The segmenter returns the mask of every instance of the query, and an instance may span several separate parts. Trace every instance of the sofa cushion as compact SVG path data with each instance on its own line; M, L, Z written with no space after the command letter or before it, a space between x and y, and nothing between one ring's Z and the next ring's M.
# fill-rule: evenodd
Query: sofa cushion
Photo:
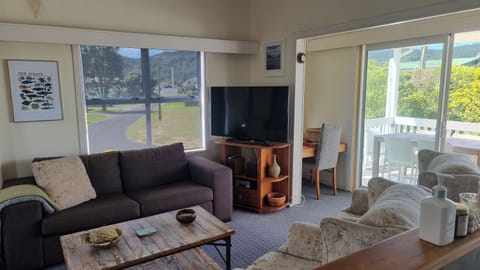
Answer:
M32 163L32 171L36 182L50 197L58 206L59 209L66 209L92 199L96 197L96 193L92 186L84 165L78 156L69 156L67 157L41 161Z
M85 166L87 172L89 176L91 182L96 192L97 196L105 195L106 194L122 192L122 184L120 174L120 170L118 158L118 152L106 152L102 153L80 156Z
M422 199L430 195L431 195L431 190L425 187L405 184L397 184L388 188L382 193L378 199L360 219L358 222L362 224L380 227L389 227L407 230L418 227L419 219L420 203Z
M79 231L89 229L96 227L120 222L140 217L140 208L137 202L122 193L116 193L102 196L74 207L64 210L58 211L51 215L46 216L42 222L42 233L45 235L60 235Z
M386 179L381 177L374 177L369 180L368 185L368 206L371 207L377 200L382 193L389 187L398 183Z
M138 202L141 206L141 212L142 216L148 216L181 208L188 207L204 203L213 200L213 191L208 187L189 181L180 181L177 182L166 184L156 187L128 193L129 196Z
M131 192L164 184L176 181L190 179L187 161L185 157L184 148L182 142L155 148L136 150L123 151L119 152L119 157L120 161L123 186L126 192Z

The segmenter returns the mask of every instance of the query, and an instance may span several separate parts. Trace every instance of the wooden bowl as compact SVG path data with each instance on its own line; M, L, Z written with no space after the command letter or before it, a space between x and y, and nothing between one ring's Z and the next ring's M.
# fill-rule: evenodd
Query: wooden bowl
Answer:
M118 242L119 242L123 235L123 233L120 228L115 228L116 231L118 235L118 237L109 241L101 242L92 242L89 237L89 235L87 232L83 237L85 242L90 246L96 248L108 248L114 245Z
M195 220L196 216L196 214L194 210L192 209L182 209L177 212L176 217L177 221L183 224L187 224L191 223Z
M267 193L267 197L268 203L272 206L280 206L286 203L286 196L284 193L276 192L269 192L271 193Z

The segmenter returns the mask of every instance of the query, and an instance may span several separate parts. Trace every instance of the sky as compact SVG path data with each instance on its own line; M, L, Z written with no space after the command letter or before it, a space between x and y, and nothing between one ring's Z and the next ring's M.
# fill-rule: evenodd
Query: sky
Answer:
M133 58L135 59L139 59L141 55L140 49L138 48L119 48L118 53L119 51L119 54L125 57ZM150 56L165 52L167 50L161 50L151 49L150 48L149 53Z

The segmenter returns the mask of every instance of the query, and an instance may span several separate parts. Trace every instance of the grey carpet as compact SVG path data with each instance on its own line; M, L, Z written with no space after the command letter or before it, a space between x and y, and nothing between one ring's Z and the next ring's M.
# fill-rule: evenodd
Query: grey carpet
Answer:
M233 212L232 222L227 223L236 231L232 238L232 268L245 268L259 257L268 252L275 250L287 240L288 232L290 227L294 222L299 221L307 222L318 224L322 218L335 215L336 212L345 208L351 203L351 193L343 191L338 191L337 196L333 196L331 188L322 186L320 200L316 200L315 188L308 183L304 183L302 190L305 197L305 202L303 207L291 207L275 212L261 214L253 212L235 208ZM220 264L223 268L225 265L213 246L204 246L203 249ZM56 270L65 269L64 265L48 268ZM224 254L224 248L219 246L219 250Z
M315 188L308 183L304 183L302 188L305 199L304 207L290 207L277 212L266 213L260 214L253 212L235 208L233 214L232 221L228 223L236 231L232 238L232 268L245 268L259 257L268 252L275 250L287 240L289 228L294 222L299 221L318 224L322 218L335 215L335 213L349 206L351 201L351 193L343 191L338 191L337 196L333 196L332 188L322 186L320 200L316 200ZM226 265L213 247L209 246L205 246L202 248L222 266ZM219 249L223 252L223 247Z

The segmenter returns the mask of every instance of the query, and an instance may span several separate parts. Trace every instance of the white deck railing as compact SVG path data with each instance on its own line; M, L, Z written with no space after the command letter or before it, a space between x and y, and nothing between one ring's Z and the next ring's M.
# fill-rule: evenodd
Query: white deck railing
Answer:
M436 120L431 119L404 117L394 117L392 118L384 118L366 119L364 123L365 130L375 131L379 134L394 133L406 132L415 133L423 131L430 131L434 132L436 129ZM455 121L447 121L447 136L451 136L455 134L460 134L480 137L480 124L476 123Z

